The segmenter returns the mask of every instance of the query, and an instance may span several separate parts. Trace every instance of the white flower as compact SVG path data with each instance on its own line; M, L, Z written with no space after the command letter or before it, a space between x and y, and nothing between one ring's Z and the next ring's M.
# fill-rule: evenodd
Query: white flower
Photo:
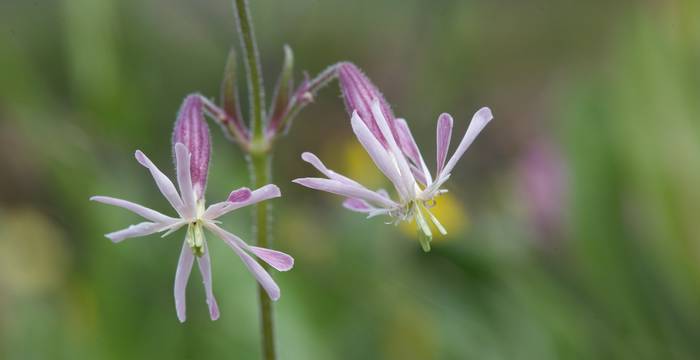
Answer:
M158 188L177 213L178 217L170 217L159 212L125 200L102 196L93 196L91 200L127 209L148 220L121 230L107 234L106 237L116 243L128 238L138 237L163 232L164 237L187 225L187 229L176 272L174 291L177 315L181 322L185 321L185 290L195 257L196 258L203 278L211 319L216 320L219 316L219 310L212 290L211 267L204 228L229 245L272 299L277 300L280 295L280 289L268 273L249 254L254 255L279 271L291 270L294 261L292 257L281 252L249 245L235 235L221 228L217 219L234 210L269 199L281 196L279 188L272 184L264 186L254 191L244 188L233 191L226 200L206 207L203 192L203 186L194 187L190 170L192 154L183 143L177 142L174 147L176 159L176 169L179 194L174 185L141 151L136 151L135 156L138 162L149 170Z
M397 119L393 125L393 132L382 110L380 101L374 98L371 105L372 119L361 119L357 111L353 111L351 122L354 133L377 167L393 184L398 194L398 200L392 200L385 190L372 191L355 181L328 169L314 154L307 152L301 156L328 178L300 178L292 181L304 186L344 196L348 198L344 203L345 207L353 211L367 213L369 218L379 215L389 215L395 219L394 223L415 220L419 231L419 240L424 250L429 251L432 234L428 221L432 222L443 235L447 232L430 210L439 195L448 191L440 187L448 180L455 165L480 132L492 118L491 110L485 107L476 112L465 134L452 157L445 164L450 141L453 119L448 113L440 115L437 126L437 164L434 178L430 173L405 120ZM379 132L370 130L367 124L375 125Z

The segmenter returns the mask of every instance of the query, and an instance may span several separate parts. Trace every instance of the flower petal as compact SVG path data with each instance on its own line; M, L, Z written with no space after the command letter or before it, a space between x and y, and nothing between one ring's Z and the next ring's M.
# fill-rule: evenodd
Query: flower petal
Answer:
M475 113L463 138L457 148L455 152L442 170L438 177L440 177L450 173L458 161L477 136L483 129L493 118L491 110L487 107L483 107Z
M239 197L246 188L242 188L234 191L229 195L229 199L233 198L235 200L243 199L244 200L235 202L229 201L225 201L213 204L207 208L203 216L205 218L211 220L215 219L237 209L263 201L281 196L281 192L277 186L273 184L269 184L251 192L250 196L246 197Z
M186 146L182 143L175 143L176 166L176 170L178 185L183 203L183 215L187 218L192 218L196 214L195 201L195 195L192 182L192 178L190 170L191 155Z
M328 169L315 154L308 152L304 152L301 157L305 161L309 163L326 176L331 179L354 185L360 185L357 182L332 170Z
M294 263L294 259L289 255L285 253L279 251L253 246L248 246L248 250L255 254L259 258L274 268L279 271L287 271L293 268Z
M128 228L113 232L105 235L107 238L116 243L120 242L128 238L139 237L148 235L159 232L166 229L173 224L168 224L148 222L142 222L142 223L131 225Z
M343 203L343 207L352 211L364 213L367 213L371 211L376 208L372 206L364 200L356 198L347 198Z
M238 189L231 192L227 200L230 202L242 202L246 201L250 199L252 195L252 191L248 188L244 187L239 189Z
M175 276L174 290L174 294L177 316L180 322L184 322L186 319L186 288L193 264L194 256L186 241L184 240Z
M425 173L415 166L411 164L410 169L415 179L422 184L426 185L431 183L433 179L428 180L425 175L428 172L425 172Z
M183 207L184 205L173 184L169 178L159 170L145 154L138 149L135 153L135 157L140 164L149 169L158 187L161 192L171 205L178 213L181 216L183 216Z
M198 264L202 278L205 289L206 297L211 319L212 320L217 320L219 317L219 310L218 305L213 293L211 271L211 264L210 257L206 243L205 242L204 248L204 252L202 256L197 258Z
M370 131L365 124L359 117L357 113L353 113L351 121L353 130L360 142L382 173L393 183L397 190L403 193L406 191L401 175L392 157L376 138Z
M99 202L104 204L111 205L123 208L154 222L175 222L177 219L170 217L159 212L135 203L125 200L111 197L101 196L93 196L89 200Z
M397 207L398 204L380 194L359 186L350 185L334 180L319 178L301 178L292 180L292 182L314 189L328 192L347 197L358 198L380 205L381 207L392 208Z
M411 131L405 119L400 118L396 120L397 138L399 145L404 153L409 157L415 166L415 168L412 167L411 171L417 178L420 177L425 180L417 179L424 184L432 182L432 178L419 149L415 141ZM417 173L421 175L416 176Z
M240 247L240 243L245 244L241 239L213 224L209 223L207 227L229 245L241 259L260 285L267 293L270 298L274 301L278 300L280 296L280 290L278 286L269 274L265 271L263 267L258 263Z
M440 174L441 170L442 170L446 160L447 154L449 147L451 137L453 125L453 119L448 113L444 113L439 116L437 124L436 136L437 152L437 167L436 174Z
M375 99L372 104L372 110L380 130L387 140L389 147L389 152L392 154L399 171L404 189L403 193L406 197L410 198L415 186L415 180L411 172L407 161L403 153L399 147L389 127L389 125L382 112L379 101Z

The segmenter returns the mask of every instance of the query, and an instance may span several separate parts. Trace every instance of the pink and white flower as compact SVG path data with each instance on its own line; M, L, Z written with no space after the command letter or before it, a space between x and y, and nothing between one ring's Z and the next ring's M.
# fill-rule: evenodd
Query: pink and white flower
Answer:
M183 323L186 318L185 290L194 261L196 258L203 280L211 319L216 320L219 316L219 309L212 290L211 263L204 230L206 229L229 245L272 299L277 300L280 296L280 289L273 279L258 262L254 260L251 254L280 271L286 271L292 269L294 261L292 257L282 252L248 245L238 237L222 228L218 219L229 212L266 200L281 196L279 189L276 185L270 184L253 191L247 188L242 188L232 191L226 200L206 207L204 196L211 147L208 128L202 114L202 103L199 95L191 95L185 99L177 120L173 137L176 174L179 192L169 178L157 168L147 156L138 149L135 154L136 160L149 170L155 181L157 187L178 215L173 217L123 199L103 196L92 196L91 200L123 208L143 217L148 221L132 225L125 229L106 234L106 237L116 243L129 238L145 236L162 232L164 237L186 226L187 229L175 275L174 295L178 319Z
M402 221L415 221L418 228L419 240L425 252L429 251L432 232L428 222L432 223L442 234L447 234L446 230L429 209L435 205L437 197L448 191L441 186L448 180L455 165L478 135L493 117L490 109L485 107L475 113L469 126L453 155L447 161L447 154L449 147L453 124L452 116L445 113L439 116L437 124L437 162L434 177L428 168L407 124L404 119L395 119L388 105L374 85L351 63L340 64L339 75L344 96L349 111L352 111L351 124L354 133L377 167L392 183L398 195L398 200L392 199L385 190L372 191L355 181L329 169L312 153L306 152L302 154L302 159L311 164L327 178L300 178L292 181L301 185L347 197L343 205L350 210L368 214L368 218L380 215L387 215L393 218L395 224Z

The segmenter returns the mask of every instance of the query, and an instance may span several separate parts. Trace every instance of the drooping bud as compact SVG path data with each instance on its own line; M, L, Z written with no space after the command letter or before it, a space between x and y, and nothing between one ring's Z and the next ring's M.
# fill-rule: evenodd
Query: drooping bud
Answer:
M352 63L348 62L338 64L338 76L343 97L348 112L351 116L353 111L357 111L358 114L378 140L386 147L388 144L382 135L376 120L373 115L371 107L372 103L376 98L379 102L383 114L390 126L392 133L396 139L397 135L395 124L395 117L389 105L379 90L366 76L359 68Z
M181 143L185 145L191 154L190 165L190 171L196 199L201 199L204 193L206 187L211 148L210 134L209 129L203 114L203 103L200 95L196 94L192 94L186 97L179 111L174 128L172 143L174 148L176 143Z

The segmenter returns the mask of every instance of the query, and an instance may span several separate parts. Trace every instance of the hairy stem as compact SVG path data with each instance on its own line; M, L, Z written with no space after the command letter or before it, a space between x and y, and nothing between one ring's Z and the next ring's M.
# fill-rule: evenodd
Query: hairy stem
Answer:
M263 359L268 360L276 360L274 324L273 310L270 298L262 287L258 285L258 293L260 308L260 313L262 344ZM271 170L272 156L267 152L262 153L254 153L250 155L251 172L254 188L258 188L271 183ZM268 202L264 201L256 204L255 214L254 231L257 242L257 246L267 248L271 246L269 231L270 210ZM269 266L263 263L263 267L268 270Z
M263 134L264 104L264 92L262 75L260 71L258 47L255 40L249 8L247 0L235 0L234 4L239 33L241 38L244 62L247 75L248 89L250 98L251 108L250 129L252 129L252 135L253 139L257 139L262 138Z

